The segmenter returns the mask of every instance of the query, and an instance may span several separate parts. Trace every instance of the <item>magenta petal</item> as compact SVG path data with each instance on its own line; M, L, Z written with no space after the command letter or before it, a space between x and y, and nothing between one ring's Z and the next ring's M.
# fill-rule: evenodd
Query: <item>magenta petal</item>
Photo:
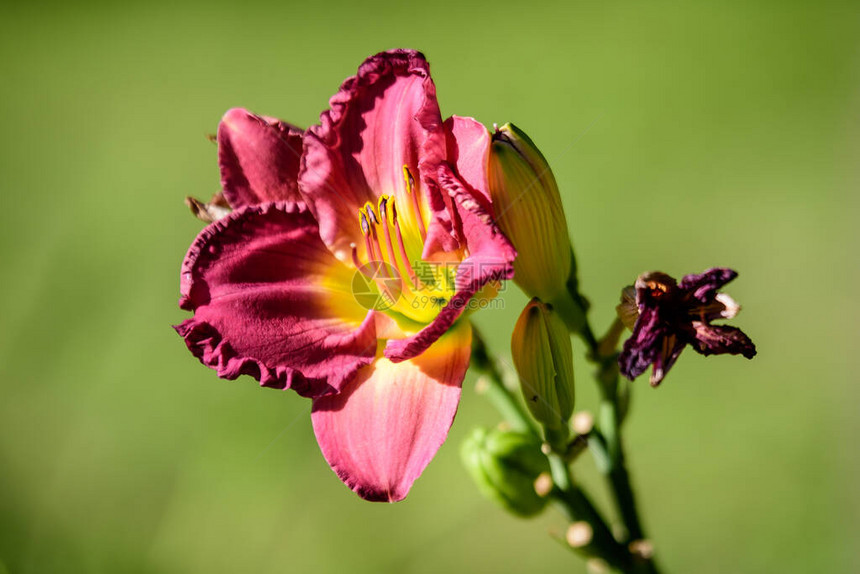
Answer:
M342 260L350 258L350 242L362 243L358 220L358 209L369 201L375 205L380 194L392 195L404 205L408 205L403 167L407 165L420 189L423 181L422 168L426 161L438 162L444 155L444 140L434 86L429 74L429 66L421 53L407 50L394 50L371 57L361 65L356 76L348 78L330 101L330 109L319 116L322 124L308 129L305 153L299 178L303 196L319 222L321 237ZM406 210L401 210L401 217L408 217Z
M395 364L382 357L364 369L339 393L314 400L312 415L314 431L323 454L334 471L353 490L366 500L394 502L403 499L446 438L457 409L462 381L469 364L470 354L471 327L467 324L447 335L421 356L409 361Z
M480 192L486 200L490 200L487 175L490 140L490 133L484 125L472 118L456 116L452 116L446 120L443 127L446 135L447 145L447 160L453 166L460 177L471 189Z
M243 109L236 108L228 111L223 117L218 130L219 160L224 195L234 210L244 206L276 201L301 201L297 182L303 143L303 130L273 118L258 116Z
M513 275L513 262L517 255L515 249L493 221L491 206L482 196L469 190L444 162L439 168L438 179L442 189L448 193L456 207L461 233L470 254L458 267L455 282L456 292L432 323L416 334L407 338L388 341L384 356L395 362L409 359L420 354L449 329L462 314L473 295L489 282L510 279Z
M338 261L320 240L315 221L302 205L279 203L245 207L210 225L202 231L190 248L182 267L180 307L196 313L176 328L193 354L224 378L232 379L248 373L265 386L293 389L305 396L315 397L338 390L359 368L372 362L376 352L374 317L357 303L350 292L350 282L354 272Z
M446 141L446 157L449 164L454 168L462 183L474 195L483 197L486 204L490 201L487 179L487 171L490 135L486 128L474 119L456 116L451 116L443 125ZM433 222L429 228L422 255L425 260L434 260L437 254L453 251L465 245L467 240L462 236L461 221L453 197L440 188L434 177L432 182L426 186L429 203L433 212ZM429 159L425 166L425 171L434 174L438 171L440 162L431 165Z
M428 195L434 210L434 218L437 224L429 229L423 255L425 259L432 260L436 254L469 244L469 239L463 236L461 208L457 206L450 189L438 189L446 186L443 178L456 179L457 185L466 189L469 194L459 194L463 197L472 196L467 202L477 202L483 211L492 213L487 174L490 139L490 134L484 126L472 118L453 116L444 121L443 128L446 139L446 151L447 165L442 168L442 162L426 166L426 171L437 175L441 169L451 176L433 177ZM455 239L452 247L449 235Z

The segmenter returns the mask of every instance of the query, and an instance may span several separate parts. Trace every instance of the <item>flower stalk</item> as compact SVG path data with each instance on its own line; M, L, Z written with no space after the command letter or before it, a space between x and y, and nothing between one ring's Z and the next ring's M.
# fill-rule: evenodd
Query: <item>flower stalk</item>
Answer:
M471 364L474 369L483 375L479 389L502 416L505 421L515 430L526 432L539 436L537 427L529 416L525 407L516 397L506 384L499 361L491 356L484 340L477 328L473 324L472 339L472 355Z
M624 541L629 545L637 541L644 540L645 536L625 460L622 435L622 423L626 414L628 395L619 392L620 379L617 358L618 329L614 322L603 340L598 340L594 335L587 317L580 333L588 346L587 358L596 365L595 375L601 394L599 418L599 441L601 448L592 450L599 470L604 474L617 510L621 518L626 534ZM641 557L634 561L634 572L655 574L659 571L652 557ZM593 443L598 441L590 441L589 446Z
M652 561L639 559L624 545L642 537L625 539L623 544L614 538L608 524L586 494L575 482L569 468L574 457L567 456L567 452L577 451L584 440L595 455L606 451L610 443L614 443L615 449L620 449L620 442L616 438L609 442L598 429L593 429L585 439L580 434L572 440L566 453L547 452L553 485L549 495L555 505L571 523L585 522L591 529L592 539L587 543L572 549L588 558L599 558L620 572L642 574L658 574ZM536 437L540 438L540 432L532 422L516 393L505 384L498 360L492 357L480 332L473 325L472 356L472 366L482 374L487 383L485 394L512 428L522 430L527 428ZM625 511L621 513L626 525L628 519L634 524L639 524L628 476L622 459L614 458L615 467L621 469L608 474L616 478L611 483L616 501L623 501ZM641 526L632 530L627 526L628 532L641 533Z
M632 564L632 558L621 544L614 539L608 526L582 489L575 484L570 473L569 463L556 453L550 453L549 460L554 486L550 495L555 504L571 522L586 522L591 528L591 541L575 549L589 557L601 558L615 568L624 572L630 571Z

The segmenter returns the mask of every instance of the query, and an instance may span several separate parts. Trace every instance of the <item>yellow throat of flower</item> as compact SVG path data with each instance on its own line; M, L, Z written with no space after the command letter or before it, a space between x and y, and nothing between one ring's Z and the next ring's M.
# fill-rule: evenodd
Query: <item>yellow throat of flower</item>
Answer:
M359 209L359 224L364 240L363 258L358 245L352 245L352 259L357 270L356 279L361 289L366 289L367 298L359 301L366 307L399 314L413 321L424 324L431 322L454 294L457 263L428 262L422 259L428 221L428 209L415 186L415 181L408 167L403 165L405 192L398 197L382 195L375 206L369 202Z

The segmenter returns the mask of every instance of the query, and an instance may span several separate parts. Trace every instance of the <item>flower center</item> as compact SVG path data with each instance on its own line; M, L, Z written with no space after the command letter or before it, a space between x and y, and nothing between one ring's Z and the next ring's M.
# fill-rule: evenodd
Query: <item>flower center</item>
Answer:
M456 264L423 261L422 256L426 234L425 211L415 185L415 181L408 167L403 166L406 193L399 198L399 202L389 195L382 195L375 206L369 202L359 209L359 224L365 242L364 261L360 258L358 246L352 245L352 259L356 267L364 276L369 284L378 290L381 304L373 308L395 312L420 323L430 323L454 294L454 281L456 273Z

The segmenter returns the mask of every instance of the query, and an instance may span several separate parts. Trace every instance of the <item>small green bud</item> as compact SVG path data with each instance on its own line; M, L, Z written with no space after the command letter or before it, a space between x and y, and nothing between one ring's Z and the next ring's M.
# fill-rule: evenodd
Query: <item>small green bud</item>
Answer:
M572 269L571 250L567 225L556 181L545 158L527 135L511 123L496 129L493 135L489 157L489 186L497 220L501 228L520 253L514 263L515 272L514 280L527 295L551 302L566 292L566 284Z
M461 456L465 466L483 495L514 514L526 517L538 514L547 505L547 498L540 496L535 489L535 482L540 475L549 471L549 462L540 449L540 443L532 436L521 432L475 428L461 447Z
M564 323L552 307L535 298L526 306L515 325L511 344L513 361L519 376L524 399L533 416L545 427L547 441L555 448L563 448L568 434L568 421L574 408L574 382L572 348L569 333Z

